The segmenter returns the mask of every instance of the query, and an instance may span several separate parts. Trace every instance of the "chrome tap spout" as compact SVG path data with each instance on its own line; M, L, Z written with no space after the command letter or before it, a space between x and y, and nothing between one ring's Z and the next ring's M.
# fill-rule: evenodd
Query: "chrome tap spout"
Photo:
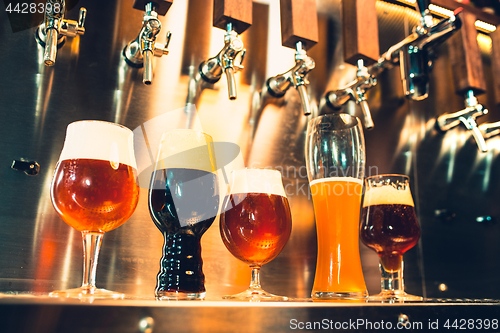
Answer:
M307 79L307 75L311 70L315 68L315 62L311 57L307 56L306 52L302 47L302 43L298 42L296 46L295 59L295 65L285 73L277 75L268 79L266 83L268 93L272 96L278 98L283 97L288 89L292 86L298 90L301 101L303 111L306 116L312 114L306 87L310 83Z
M405 89L406 96L414 100L421 100L426 98L428 94L428 89L429 75L432 65L432 61L429 55L435 48L446 40L461 27L461 20L456 16L460 11L458 10L451 16L433 24L431 16L427 8L420 8L429 1L419 1L419 11L422 13L421 24L414 29L413 33L398 43L390 47L380 58L377 63L369 67L369 73L376 76L385 69L399 63L401 68L401 76Z
M84 7L80 8L79 18L78 21L64 19L65 11L65 0L48 0L45 5L44 19L42 23L38 28L35 37L40 45L44 46L44 52L43 61L46 66L51 66L55 65L57 53L57 48L62 46L64 44L66 37L75 37L78 35L82 35L86 32L84 26L87 11Z
M377 81L375 77L368 72L368 68L364 66L364 61L360 58L357 64L358 68L357 72L356 79L346 86L334 91L327 92L325 96L326 104L333 109L339 109L350 100L354 101L360 106L363 113L364 121L364 125L367 130L372 129L374 125L368 103L365 96L366 91L376 85Z
M171 37L171 33L167 32L166 42L164 46L160 43L156 42L156 39L161 30L161 23L158 18L158 14L155 7L154 3L151 2L146 4L141 30L136 38L127 44L123 52L126 61L130 66L138 68L143 68L143 83L146 85L151 85L153 78L153 56L160 57L169 53L168 47Z
M484 108L481 104L478 104L477 100L472 91L468 91L466 99L466 108L458 112L442 115L438 117L436 122L438 129L444 132L462 123L464 124L467 129L471 132L481 152L486 152L487 148L485 140L475 121L477 117L487 114L488 110Z
M224 46L217 55L203 62L199 66L199 73L202 79L208 83L214 83L218 82L224 73L227 79L228 91L228 96L230 100L235 100L237 97L235 74L236 73L244 68L241 64L243 61L246 50L245 49L242 41L232 27L232 23L228 23L226 33L224 37ZM238 56L240 56L239 62L235 62Z

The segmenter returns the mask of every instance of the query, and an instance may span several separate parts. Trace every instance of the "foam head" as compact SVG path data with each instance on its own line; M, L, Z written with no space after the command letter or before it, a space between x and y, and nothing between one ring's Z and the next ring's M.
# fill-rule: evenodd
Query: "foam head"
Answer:
M241 169L232 171L231 176L230 194L245 193L260 193L272 195L276 195L286 197L285 191L284 189L280 172L276 170L266 169Z
M405 205L414 206L414 204L409 187L407 187L404 189L396 189L395 187L388 185L377 187L370 187L366 190L364 199L363 203L363 207L374 205L389 204L400 204Z
M119 162L136 168L136 164L133 145L133 133L130 129L118 124L109 122L92 120L76 121L68 125L64 145L59 160L60 161L71 159L94 159L110 161L112 165L118 167Z
M201 170L209 172L215 172L217 168L215 159L215 155L212 137L200 131L178 129L180 130L170 130L164 133L161 138L160 147L157 158L157 169L181 168Z

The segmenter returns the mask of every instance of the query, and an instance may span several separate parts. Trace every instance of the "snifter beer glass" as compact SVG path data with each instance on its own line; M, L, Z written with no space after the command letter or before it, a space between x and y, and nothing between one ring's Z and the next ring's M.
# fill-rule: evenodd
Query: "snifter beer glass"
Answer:
M363 275L359 252L359 219L365 162L364 139L360 119L346 114L329 114L309 120L306 143L306 163L316 222L318 250L315 278L311 296L315 299L356 299L363 298L368 295Z
M218 214L219 202L219 194L216 173L217 169L212 137L204 133L192 130L169 130L162 135L157 158L151 181L149 193L149 210L154 223L162 233L164 238L163 255L160 261L160 270L158 274L155 295L158 300L190 300L205 299L205 277L202 270L201 237L212 224Z
M82 232L84 256L83 283L80 288L51 292L48 296L80 298L88 297L99 298L123 298L124 294L97 288L95 284L97 262L103 234L120 226L130 218L136 208L139 197L139 188L136 182L137 173L133 147L133 133L127 128L113 123L101 121L78 121L68 125L63 149L56 167L51 187L51 196L53 205L57 212L66 223L77 230Z
M381 284L381 294L370 296L370 300L389 301L420 301L422 297L410 295L404 292L403 267L403 253L416 245L420 236L420 229L415 212L414 205L409 185L409 177L402 175L380 175L365 178L366 191L364 199L360 229L360 236L363 243L377 252L379 256L379 265L382 277Z
M220 230L223 242L230 252L238 259L248 264L252 268L251 282L248 289L238 294L224 297L226 299L248 301L280 301L287 300L287 297L274 295L265 291L261 288L259 274L261 266L273 260L282 250L286 244L291 234L291 213L284 189L280 171L268 169L242 169L233 171L231 175L230 191L223 204L223 211L220 217Z

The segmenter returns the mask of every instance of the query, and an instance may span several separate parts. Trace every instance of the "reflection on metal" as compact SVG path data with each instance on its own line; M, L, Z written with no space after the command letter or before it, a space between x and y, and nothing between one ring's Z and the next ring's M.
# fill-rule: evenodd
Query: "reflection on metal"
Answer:
M46 66L54 66L57 54L57 49L65 43L67 37L76 37L85 33L85 29L84 27L87 11L84 7L80 8L79 17L78 21L64 19L65 13L66 11L65 0L48 0L45 5L45 10L44 21L38 28L35 36L39 44L44 47L44 54L43 61Z

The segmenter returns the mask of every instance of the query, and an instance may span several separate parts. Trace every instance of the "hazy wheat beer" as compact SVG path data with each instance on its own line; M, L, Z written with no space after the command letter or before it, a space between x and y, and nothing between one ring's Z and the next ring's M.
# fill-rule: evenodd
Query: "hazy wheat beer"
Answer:
M363 243L377 252L383 265L385 270L390 272L397 271L400 267L403 253L416 245L420 236L420 230L415 212L413 200L408 186L405 190L399 190L391 186L382 186L367 188L363 205L362 216L362 223L360 229L360 236Z
M359 215L361 204L362 180L350 177L333 177L314 180L310 183L316 221L318 248L318 254L315 278L312 293L318 298L331 293L341 297L349 294L359 296L366 296L366 288L360 261L359 250Z

